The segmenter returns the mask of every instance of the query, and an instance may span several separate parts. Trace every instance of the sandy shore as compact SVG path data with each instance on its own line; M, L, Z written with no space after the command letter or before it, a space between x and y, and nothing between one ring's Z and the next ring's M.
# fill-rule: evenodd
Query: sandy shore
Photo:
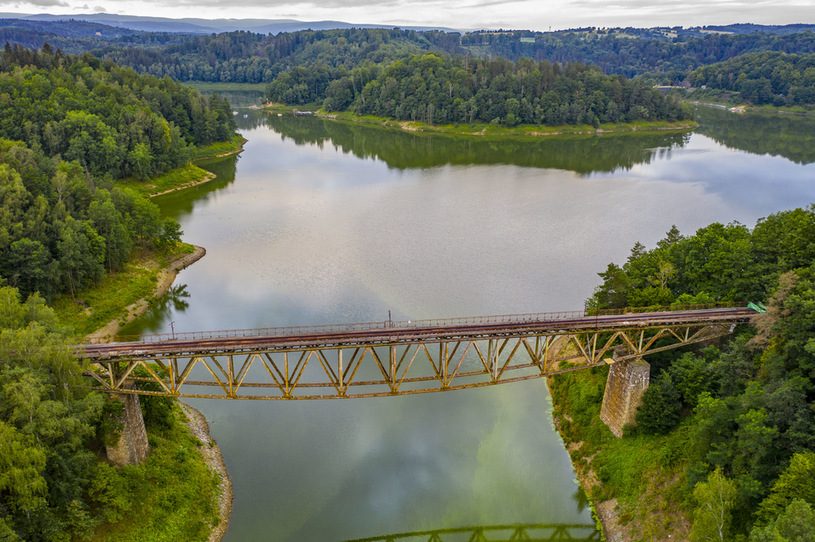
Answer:
M201 450L210 469L220 475L219 494L218 502L220 522L212 531L207 542L220 542L227 529L232 506L233 494L232 485L220 449L210 435L209 427L205 418L199 411L183 402L179 402L188 420L187 424L193 435L203 443Z
M163 296L171 287L179 271L199 260L207 253L203 247L195 246L194 252L176 260L159 272L157 283L152 295L157 298ZM105 325L86 337L86 341L91 344L108 342L118 331L123 323L128 323L145 312L149 305L147 299L143 298L125 308L127 316L123 320L117 319L112 320Z

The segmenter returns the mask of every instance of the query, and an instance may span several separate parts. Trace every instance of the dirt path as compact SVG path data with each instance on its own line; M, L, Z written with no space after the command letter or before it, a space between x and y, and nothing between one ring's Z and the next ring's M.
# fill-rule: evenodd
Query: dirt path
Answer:
M219 448L210 435L209 427L205 418L199 411L183 402L179 402L188 420L187 424L193 435L203 443L201 450L209 468L220 475L219 494L218 502L220 522L211 532L208 542L220 542L227 529L232 506L233 495L232 484L227 471L226 466Z
M179 271L183 269L202 258L207 253L203 247L195 246L194 252L176 260L159 272L157 283L153 293L153 297L161 297L169 290ZM124 323L128 323L144 313L148 307L147 299L143 298L125 308L127 316L123 319L115 319L86 337L87 343L94 344L108 342L118 331Z

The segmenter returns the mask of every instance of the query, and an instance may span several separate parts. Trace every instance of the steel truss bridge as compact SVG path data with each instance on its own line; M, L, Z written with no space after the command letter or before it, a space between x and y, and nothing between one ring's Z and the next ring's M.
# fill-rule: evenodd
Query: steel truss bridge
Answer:
M600 533L593 524L520 524L516 525L506 525L454 528L395 534L369 538L350 540L345 542L395 542L399 541L408 542L504 542L524 541L533 542L564 541L598 541L602 539Z
M638 312L632 309L594 313L568 312L407 321L387 321L368 323L226 331L179 333L143 336L137 341L77 346L76 354L91 361L90 375L97 381L96 389L114 393L224 399L322 399L391 396L471 388L525 380L639 358L648 354L710 340L730 333L736 324L748 321L755 312L745 306L716 307Z

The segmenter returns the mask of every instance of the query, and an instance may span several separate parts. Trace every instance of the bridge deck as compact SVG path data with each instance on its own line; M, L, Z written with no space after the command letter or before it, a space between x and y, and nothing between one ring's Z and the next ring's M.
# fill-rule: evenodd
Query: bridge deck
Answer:
M312 347L334 347L404 343L424 343L551 334L565 334L599 330L610 331L622 329L676 325L716 323L737 323L747 321L755 312L747 307L718 307L714 308L647 312L630 312L590 315L580 312L545 313L408 321L390 321L319 326L269 328L246 330L206 331L141 336L137 341L79 345L77 354L90 359L101 360L131 357L231 353L265 350L282 350Z
M186 333L144 337L139 341L77 346L77 354L93 362L89 373L106 392L230 399L318 399L404 395L477 387L531 379L640 357L647 354L702 342L728 334L736 323L747 321L755 312L745 307L720 307L703 309L596 314L560 313L336 325L301 328L284 328Z

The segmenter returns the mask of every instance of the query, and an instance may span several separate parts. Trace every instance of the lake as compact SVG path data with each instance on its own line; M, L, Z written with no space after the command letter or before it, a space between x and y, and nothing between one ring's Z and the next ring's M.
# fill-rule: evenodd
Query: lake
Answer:
M752 227L762 216L815 202L815 119L740 114L700 107L698 129L692 133L631 134L535 139L491 139L412 134L401 131L239 109L238 122L247 143L241 156L203 164L219 175L213 182L155 199L165 213L181 222L185 240L206 247L207 257L180 273L173 292L122 333L139 333L284 326L410 319L582 309L608 263L623 264L636 241L651 248L674 224L686 235L712 222L738 221ZM234 508L225 541L340 541L404 533L475 526L592 524L591 514L551 418L552 405L544 380L537 380L492 387L403 397L323 401L189 401L206 415L234 482ZM576 538L593 536L591 527L573 530ZM427 534L405 539L427 540Z

